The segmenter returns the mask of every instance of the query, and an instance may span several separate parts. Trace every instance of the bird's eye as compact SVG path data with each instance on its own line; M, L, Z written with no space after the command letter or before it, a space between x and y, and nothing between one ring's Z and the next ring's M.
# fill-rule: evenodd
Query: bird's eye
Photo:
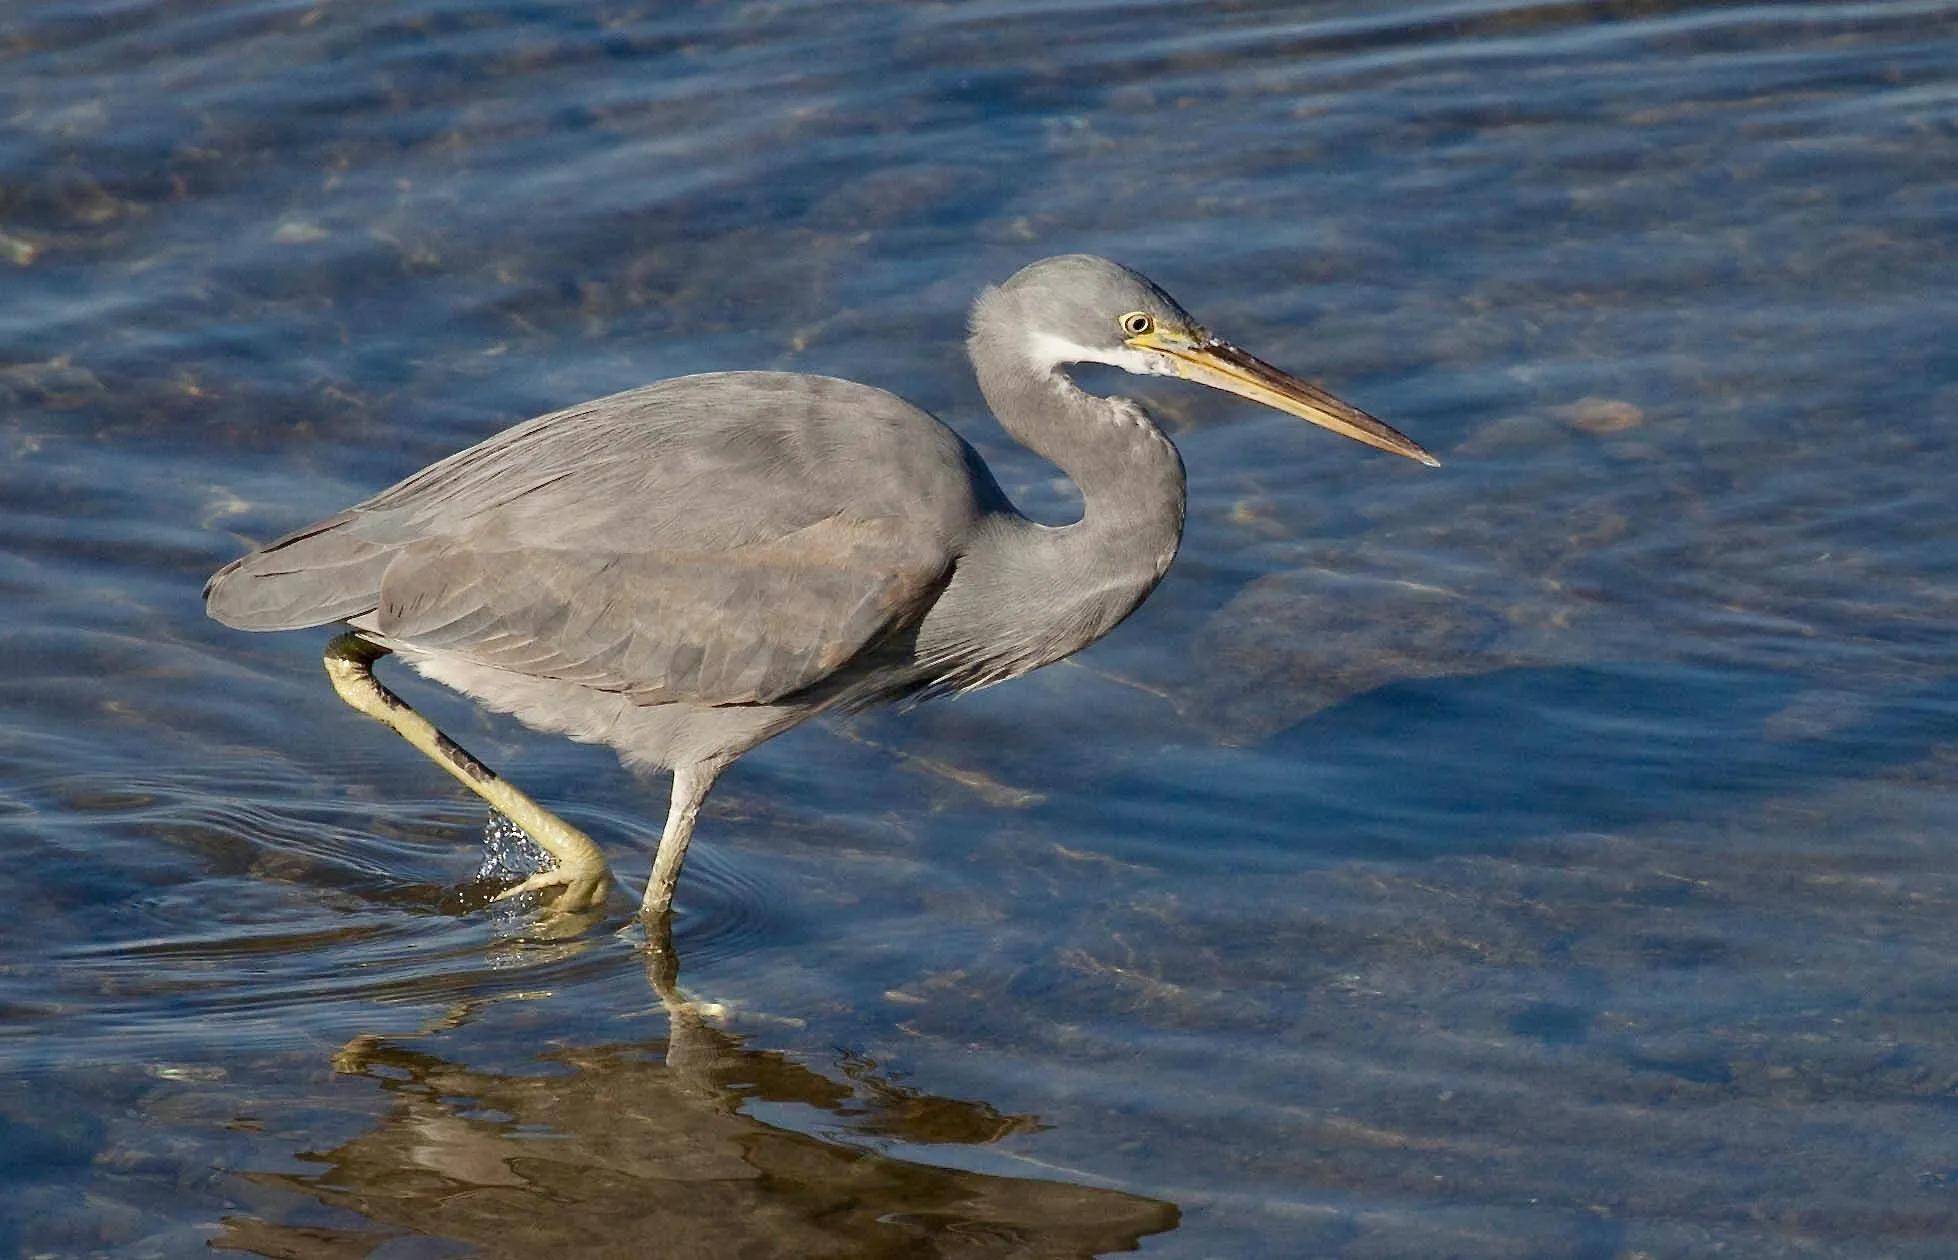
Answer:
M1154 326L1152 318L1146 313L1138 311L1123 316L1120 321L1120 325L1125 333L1131 336L1139 336L1150 332Z

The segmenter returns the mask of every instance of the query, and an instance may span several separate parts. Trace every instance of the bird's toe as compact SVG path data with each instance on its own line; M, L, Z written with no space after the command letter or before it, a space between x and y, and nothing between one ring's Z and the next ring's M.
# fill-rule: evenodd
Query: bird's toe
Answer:
M610 893L611 881L609 871L601 867L595 870L573 870L560 865L534 874L496 895L492 901L512 900L533 893L548 895L553 910L574 912L590 909L603 903Z

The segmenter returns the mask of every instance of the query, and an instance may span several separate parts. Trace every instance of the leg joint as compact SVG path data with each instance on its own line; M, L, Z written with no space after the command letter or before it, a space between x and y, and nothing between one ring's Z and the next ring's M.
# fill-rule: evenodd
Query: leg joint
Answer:
M336 692L346 703L366 715L385 721L389 710L401 705L375 678L371 669L374 662L389 654L389 650L370 644L350 632L335 637L326 647L322 661Z

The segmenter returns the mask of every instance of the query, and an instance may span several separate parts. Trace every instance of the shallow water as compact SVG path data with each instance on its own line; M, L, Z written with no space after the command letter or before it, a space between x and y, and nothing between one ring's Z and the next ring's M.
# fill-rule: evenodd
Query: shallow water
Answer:
M1951 490L1958 402L1958 7L1950 4L662 5L83 3L16 5L0 24L0 880L0 1249L25 1254L1051 1256L1949 1256L1958 1237L1958 852L1958 515ZM1141 266L1218 330L1389 418L1447 461L1436 473L1174 384L1127 381L1179 440L1192 475L1192 521L1178 567L1136 618L1077 660L963 701L806 727L750 755L719 787L687 869L671 953L618 914L574 934L482 902L484 864L512 858L478 807L409 749L334 701L316 665L323 635L240 636L202 619L199 584L221 562L528 414L672 373L741 366L821 371L891 387L960 425L1030 511L1063 520L1068 490L985 419L959 347L969 297L1031 258L1080 248ZM642 878L664 801L600 751L535 735L412 680L402 688L463 743L601 838L628 879Z

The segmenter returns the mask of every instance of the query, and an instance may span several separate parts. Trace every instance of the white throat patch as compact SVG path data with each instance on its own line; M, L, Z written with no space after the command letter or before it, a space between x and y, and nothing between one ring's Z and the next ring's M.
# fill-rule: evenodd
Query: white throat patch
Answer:
M1090 362L1113 366L1137 375L1174 375L1172 362L1168 355L1124 347L1102 350L1088 348L1056 335L1045 333L1031 333L1027 341L1027 355L1038 366L1049 371L1068 364Z

